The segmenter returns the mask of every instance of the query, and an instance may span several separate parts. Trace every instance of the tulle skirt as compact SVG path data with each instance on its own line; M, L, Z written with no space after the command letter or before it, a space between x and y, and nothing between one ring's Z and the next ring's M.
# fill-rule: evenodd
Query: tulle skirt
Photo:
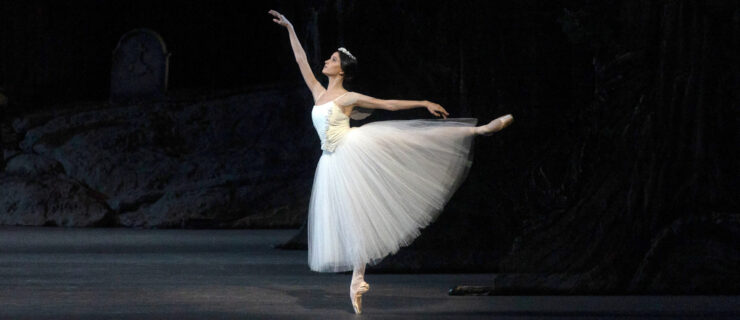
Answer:
M309 206L308 223L308 262L311 270L321 272L336 272L352 270L354 266L375 265L386 256L397 252L400 247L407 246L420 234L420 230L435 220L449 199L464 179L472 162L471 147L473 138L472 127L476 126L477 118L456 118L443 120L414 120L378 121L351 128L340 142L334 152L324 151L317 164Z

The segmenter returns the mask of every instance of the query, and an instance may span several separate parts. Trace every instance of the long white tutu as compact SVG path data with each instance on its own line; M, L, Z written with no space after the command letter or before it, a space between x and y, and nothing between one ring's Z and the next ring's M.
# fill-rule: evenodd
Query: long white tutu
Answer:
M449 199L464 179L472 162L471 147L474 136L472 129L478 121L473 118L456 118L443 120L416 120L378 121L350 129L333 152L324 151L317 165L309 207L308 224L308 262L311 270L322 272L336 272L352 270L354 266L375 265L386 256L397 252L400 247L407 246L420 234L420 230L436 219Z

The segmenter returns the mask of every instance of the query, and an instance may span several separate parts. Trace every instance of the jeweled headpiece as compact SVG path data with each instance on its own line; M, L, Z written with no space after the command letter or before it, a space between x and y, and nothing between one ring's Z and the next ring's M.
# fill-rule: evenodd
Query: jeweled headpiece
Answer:
M337 50L347 55L354 60L357 61L357 58L351 54L348 50L343 47L341 47Z

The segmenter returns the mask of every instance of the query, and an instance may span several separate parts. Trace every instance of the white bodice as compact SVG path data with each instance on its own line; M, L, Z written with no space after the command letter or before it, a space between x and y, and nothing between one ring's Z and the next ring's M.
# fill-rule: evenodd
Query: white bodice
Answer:
M334 101L330 101L320 105L314 105L311 114L313 124L321 141L321 149L326 151L333 152L336 148L339 142L350 129L349 121L349 117L343 113Z

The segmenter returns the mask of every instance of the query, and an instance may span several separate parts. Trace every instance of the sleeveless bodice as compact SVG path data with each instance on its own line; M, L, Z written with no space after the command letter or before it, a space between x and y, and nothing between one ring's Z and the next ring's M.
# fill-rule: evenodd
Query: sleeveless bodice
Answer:
M344 114L334 101L330 101L320 105L314 105L311 114L313 124L321 141L321 149L326 151L333 152L336 148L338 144L350 129L348 116Z

